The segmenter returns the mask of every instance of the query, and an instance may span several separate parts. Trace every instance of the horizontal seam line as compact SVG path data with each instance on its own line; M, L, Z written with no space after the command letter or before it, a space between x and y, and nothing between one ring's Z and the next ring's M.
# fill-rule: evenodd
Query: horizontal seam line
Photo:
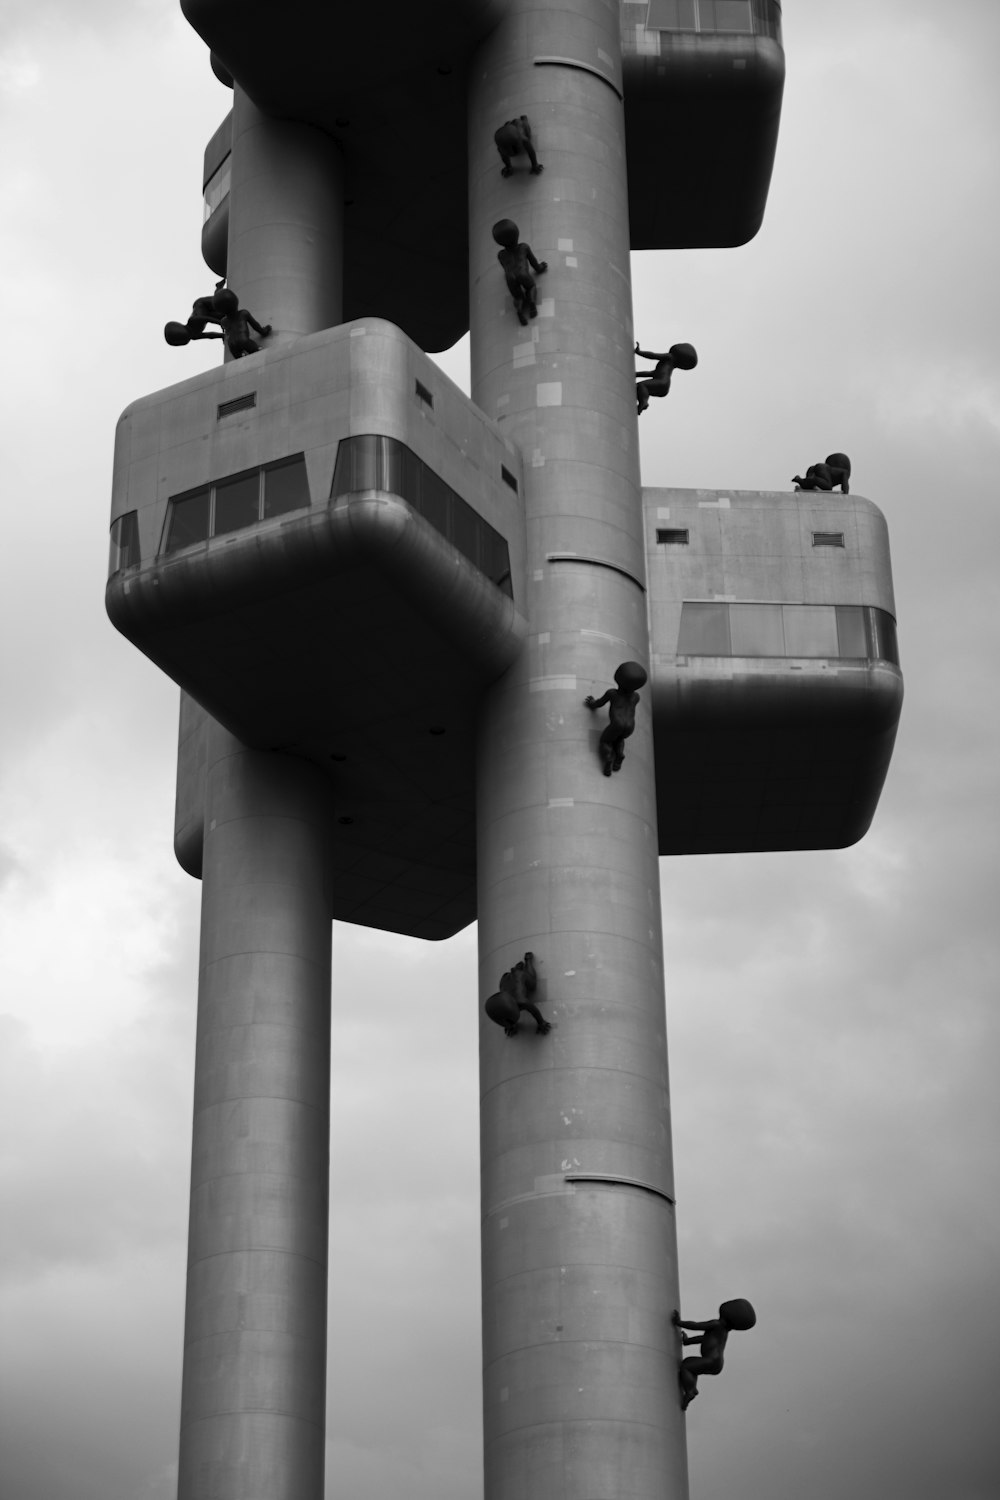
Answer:
M257 1247L213 1252L211 1254L188 1260L187 1264L188 1270L208 1262L222 1257L236 1255L277 1254L323 1268L326 1262L300 1252L286 1250L270 1246ZM198 1343L202 1339L193 1339L185 1342L185 1347Z

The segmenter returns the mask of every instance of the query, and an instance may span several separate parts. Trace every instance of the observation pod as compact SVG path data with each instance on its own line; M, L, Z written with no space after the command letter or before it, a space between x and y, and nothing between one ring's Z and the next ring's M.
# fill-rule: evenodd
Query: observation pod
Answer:
M475 919L475 725L481 693L517 656L523 636L524 523L518 500L522 471L518 452L430 360L392 326L374 319L318 333L201 375L132 404L121 418L116 439L111 569L105 602L117 628L245 745L311 761L331 783L332 917L427 938L445 938ZM201 874L203 754L199 714L188 705L182 720L177 852L186 870Z
M891 756L903 698L887 529L882 513L869 500L854 494L645 489L654 736L660 853L669 854L840 848L860 840L871 824Z
M392 0L381 6L377 71L363 65L371 47L370 23L364 10L316 6L313 0L286 0L278 29L269 4L242 0L236 25L231 0L183 0L184 14L208 44L219 76L233 76L260 109L283 120L314 126L338 146L344 173L343 297L345 319L377 313L400 326L425 350L446 350L469 329L466 102L472 81L474 49L512 9L510 0L436 0L432 7ZM737 246L754 237L762 221L776 149L785 71L779 0L619 0L621 72L615 87L624 103L630 237L632 250ZM226 273L231 116L226 117L205 150L203 255L218 276ZM532 72L550 77L567 64L552 27L529 61ZM594 57L596 76L606 75L606 64Z

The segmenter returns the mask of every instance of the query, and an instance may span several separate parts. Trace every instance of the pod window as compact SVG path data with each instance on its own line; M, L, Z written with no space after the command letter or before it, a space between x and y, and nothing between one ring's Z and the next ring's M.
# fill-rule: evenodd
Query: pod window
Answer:
M397 439L369 433L340 440L330 499L362 491L383 491L404 500L503 592L512 598L512 587L509 550L504 537L444 482L440 476Z
M167 556L211 538L244 530L262 520L268 520L309 506L310 502L304 455L300 454L288 459L220 479L211 484L170 498L159 556Z

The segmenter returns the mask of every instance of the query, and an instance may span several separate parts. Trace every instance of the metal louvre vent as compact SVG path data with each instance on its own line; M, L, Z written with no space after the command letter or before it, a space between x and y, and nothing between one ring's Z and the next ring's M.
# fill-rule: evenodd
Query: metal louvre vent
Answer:
M689 528L665 528L657 527L656 532L656 544L689 545Z
M518 491L518 482L514 475L505 465L501 465L501 476L504 483L507 484L516 494Z
M252 392L219 404L217 408L217 421L241 411L256 408L256 392Z
M433 409L433 395L431 391L417 379L415 382L415 396L421 401Z
M845 548L845 536L843 532L821 531L812 532L812 543L814 547L824 546Z

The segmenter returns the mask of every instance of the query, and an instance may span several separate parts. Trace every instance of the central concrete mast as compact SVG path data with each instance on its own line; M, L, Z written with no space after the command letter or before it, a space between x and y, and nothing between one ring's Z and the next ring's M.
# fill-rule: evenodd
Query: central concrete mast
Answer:
M523 657L492 690L483 714L478 765L478 885L481 994L528 949L536 954L540 1002L554 1029L543 1039L526 1026L511 1040L484 1017L481 1040L485 1500L682 1500L688 1492L672 1313L678 1303L651 719L644 701L621 774L603 777L595 745L605 714L591 715L582 699L604 693L621 661L649 662L634 374L627 188L618 5L607 0L533 1L513 8L474 58L469 81L472 398L521 448L525 463L529 642ZM539 316L521 327L497 261L491 227L510 217L548 270L539 277ZM505 179L492 137L499 124L522 114L529 116L543 173L531 176L524 161Z

